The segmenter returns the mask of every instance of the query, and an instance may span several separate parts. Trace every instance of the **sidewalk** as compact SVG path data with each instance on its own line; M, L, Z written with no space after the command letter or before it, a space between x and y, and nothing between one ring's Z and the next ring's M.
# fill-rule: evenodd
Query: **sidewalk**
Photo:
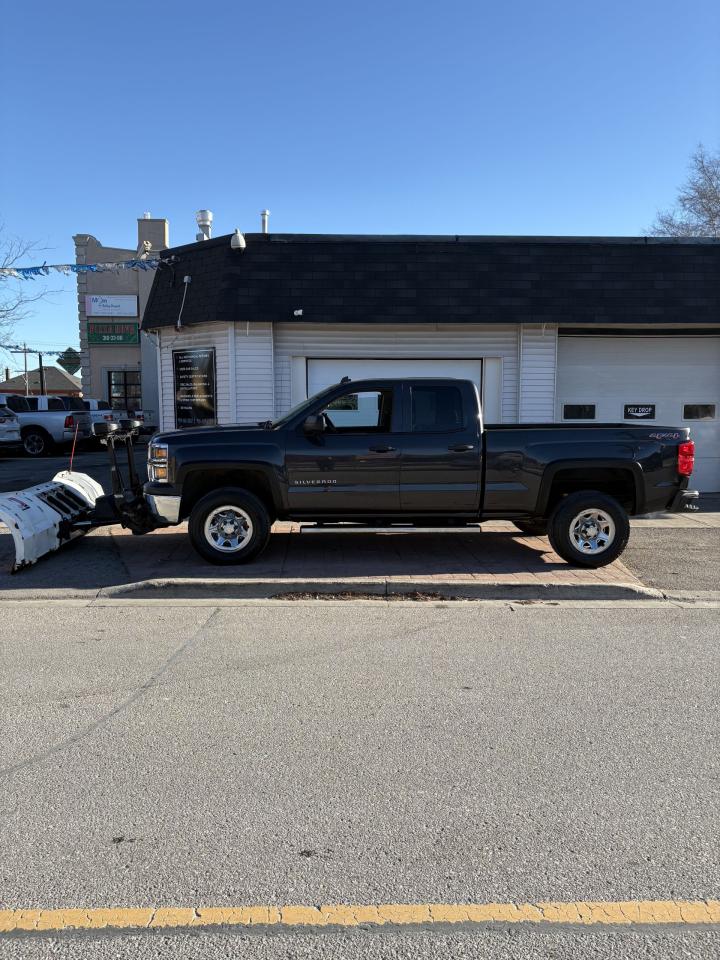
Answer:
M33 597L80 597L148 593L156 597L175 595L221 595L266 596L299 591L359 591L380 592L418 590L488 597L586 597L612 598L646 592L642 583L620 560L596 570L571 567L553 552L547 539L522 535L511 522L493 521L475 529L404 533L330 532L303 533L298 523L276 523L268 548L256 562L239 566L212 566L199 559L190 544L185 525L137 537L119 527L101 528L13 576L8 573L13 557L11 536L0 528L0 595L5 599ZM720 527L720 512L632 520L633 527Z

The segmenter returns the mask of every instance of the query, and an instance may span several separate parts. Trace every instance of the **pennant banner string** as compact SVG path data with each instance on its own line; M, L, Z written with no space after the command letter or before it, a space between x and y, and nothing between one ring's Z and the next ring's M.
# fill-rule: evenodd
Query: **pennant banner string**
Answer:
M129 260L114 262L103 262L88 264L44 264L40 266L20 267L0 267L0 279L9 277L24 280L33 280L39 277L47 276L52 272L60 273L66 275L89 273L119 272L125 270L156 270L162 265L169 264L172 258L164 259L150 259L134 258Z

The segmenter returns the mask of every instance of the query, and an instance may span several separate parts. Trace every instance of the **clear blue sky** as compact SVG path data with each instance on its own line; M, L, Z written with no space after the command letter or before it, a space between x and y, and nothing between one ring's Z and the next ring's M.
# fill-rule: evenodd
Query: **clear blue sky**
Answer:
M715 0L608 0L594 4L568 0L442 0L307 1L60 3L43 0L30 6L8 3L3 8L0 68L5 103L0 178L0 217L9 231L45 243L47 262L73 261L72 234L89 231L106 245L133 246L136 219L145 210L169 218L172 244L194 239L194 211L201 206L215 211L215 233L258 229L260 208L270 207L272 231L297 232L638 235L652 222L657 208L671 205L696 143L720 145L720 4ZM78 343L74 281L59 277L52 285L63 289L16 330L15 336L50 346Z

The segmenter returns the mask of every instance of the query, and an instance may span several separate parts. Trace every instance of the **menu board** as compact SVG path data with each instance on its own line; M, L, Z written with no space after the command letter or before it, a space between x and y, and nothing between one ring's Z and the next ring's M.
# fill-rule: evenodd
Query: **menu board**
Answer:
M177 428L208 425L214 425L217 421L215 348L173 351L174 386L175 394L175 422Z

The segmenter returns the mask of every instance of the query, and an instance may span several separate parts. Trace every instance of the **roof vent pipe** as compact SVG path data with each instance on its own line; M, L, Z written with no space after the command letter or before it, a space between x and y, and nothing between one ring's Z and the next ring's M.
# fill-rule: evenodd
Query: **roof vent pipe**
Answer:
M196 234L196 240L199 241L207 240L211 238L213 215L211 211L206 209L196 211L196 222L201 231Z
M261 211L261 231L264 235L268 233L268 221L270 213L269 209L265 209Z

